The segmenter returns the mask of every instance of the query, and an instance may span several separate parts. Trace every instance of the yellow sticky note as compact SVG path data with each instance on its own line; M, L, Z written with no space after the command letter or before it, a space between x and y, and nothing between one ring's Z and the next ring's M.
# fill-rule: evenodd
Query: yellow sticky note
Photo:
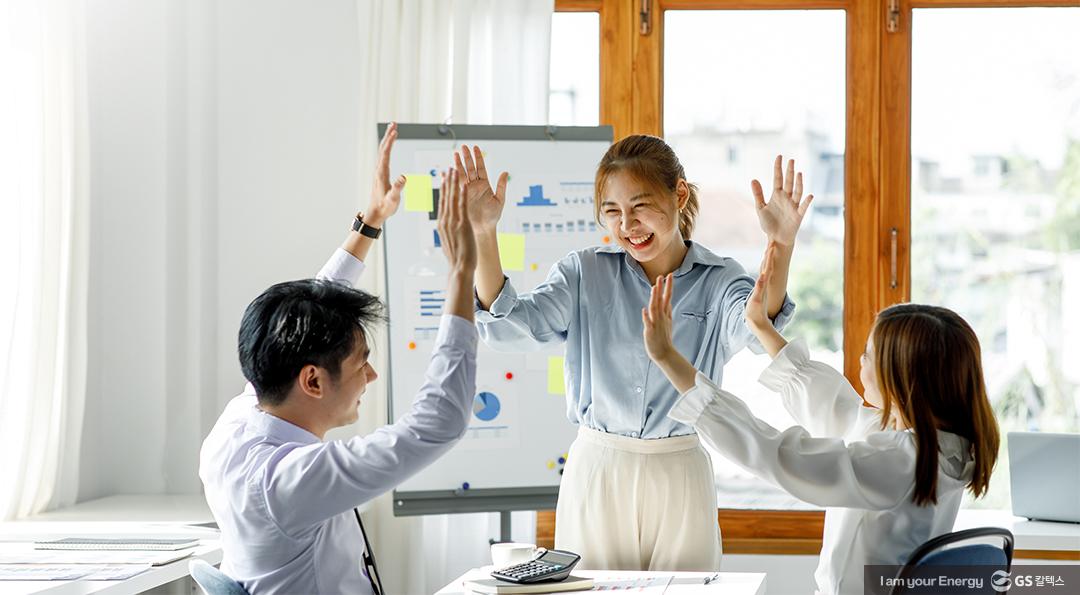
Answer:
M500 255L501 264L504 271L524 271L525 234L498 233L497 238Z
M417 174L413 175L406 175L406 182L404 190L405 194L405 211L430 212L433 210L433 189L431 176L426 174Z
M564 357L558 356L549 356L548 359L547 391L549 394L564 395L565 391L564 366Z

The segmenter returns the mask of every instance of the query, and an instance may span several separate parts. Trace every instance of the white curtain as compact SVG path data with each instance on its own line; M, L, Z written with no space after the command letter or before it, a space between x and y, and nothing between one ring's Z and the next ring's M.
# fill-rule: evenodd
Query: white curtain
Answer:
M361 189L371 188L370 172L374 163L378 122L481 124L546 124L552 0L357 0L360 29L360 50L366 58L359 76L364 90L360 101L359 170L362 174ZM389 493L374 502L365 516L372 519L372 537L383 580L389 592L430 593L437 590L468 568L490 563L488 539L499 535L499 519L496 513L394 518ZM385 422L387 414L384 382L376 399L379 406L361 410L361 431L370 431ZM385 296L381 248L368 257L370 272L364 276L365 289ZM532 512L514 513L514 539L532 539L534 534ZM386 369L387 342L384 335L376 352L376 369Z
M1 0L0 7L0 135L0 287L0 499L0 521L74 503L78 482L78 460L85 388L88 220L84 10L82 0Z

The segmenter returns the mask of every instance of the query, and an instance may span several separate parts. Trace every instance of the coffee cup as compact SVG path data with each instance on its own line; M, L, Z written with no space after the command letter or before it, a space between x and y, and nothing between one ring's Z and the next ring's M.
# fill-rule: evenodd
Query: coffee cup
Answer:
M493 565L497 568L503 568L531 560L539 550L534 544L507 542L497 543L491 545L491 557Z

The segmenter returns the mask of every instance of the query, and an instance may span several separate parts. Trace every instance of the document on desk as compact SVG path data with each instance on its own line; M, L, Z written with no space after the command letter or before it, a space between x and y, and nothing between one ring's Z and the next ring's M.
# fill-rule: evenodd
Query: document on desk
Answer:
M599 591L609 593L627 593L631 592L648 595L662 595L667 589L673 577L671 574L661 576L645 577L637 576L619 577L617 576L594 580L593 591Z
M102 581L127 579L149 570L150 565L144 564L91 565L87 564L66 565L57 564L0 564L0 581L14 580L18 581L85 580L97 580Z
M194 550L179 551L95 551L61 550L28 550L16 552L0 552L0 565L19 564L47 564L60 565L83 564L111 565L118 564L148 564L154 566L164 565L190 556Z

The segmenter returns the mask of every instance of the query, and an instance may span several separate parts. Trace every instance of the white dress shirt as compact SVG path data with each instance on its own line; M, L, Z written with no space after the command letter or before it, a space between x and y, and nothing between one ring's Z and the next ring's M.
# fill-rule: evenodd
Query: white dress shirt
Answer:
M348 440L324 442L310 432L259 409L252 385L230 402L202 446L199 471L211 510L221 530L224 555L222 571L240 582L253 595L295 593L371 593L370 583L360 564L364 543L352 509L386 492L443 455L465 434L475 390L477 331L472 323L448 313L442 317L426 379L411 407L396 423ZM319 273L319 277L354 285L363 270L363 263L340 248Z
M971 480L974 465L967 439L939 430L939 467L936 505L918 506L913 502L916 449L915 435L909 431L880 431L880 410L863 407L861 398L841 374L827 365L809 360L806 345L795 341L786 346L763 373L759 382L780 393L783 403L799 425L780 431L754 417L743 401L716 386L704 374L698 373L695 386L682 395L669 415L693 426L704 440L738 465L805 501L826 508L822 550L815 576L817 593L862 595L864 564L901 565L921 543L952 530L965 485Z

